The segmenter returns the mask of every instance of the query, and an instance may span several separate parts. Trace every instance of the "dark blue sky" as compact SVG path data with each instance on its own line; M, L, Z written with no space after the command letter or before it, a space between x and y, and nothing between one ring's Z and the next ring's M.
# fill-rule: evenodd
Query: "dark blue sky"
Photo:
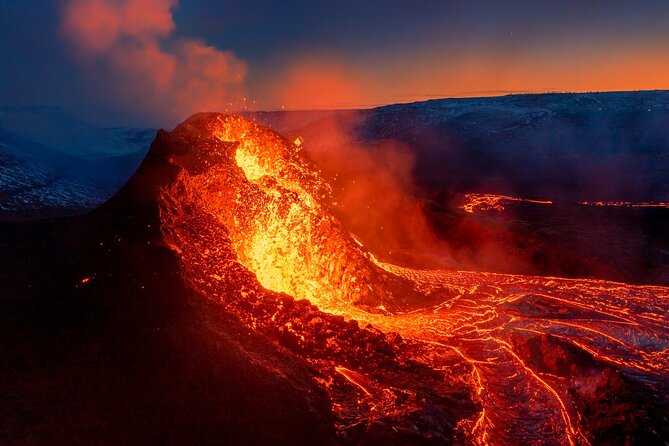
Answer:
M233 51L249 67L243 87L259 108L286 108L364 106L438 96L460 96L512 91L643 89L669 87L669 10L669 1L456 1L340 0L336 2L255 0L234 1L184 0L173 11L176 37L200 39L220 49ZM97 63L80 63L60 30L62 0L3 0L0 4L0 105L38 104L57 105L99 124L160 125L160 120L129 101L117 101L118 89L109 87L109 74Z

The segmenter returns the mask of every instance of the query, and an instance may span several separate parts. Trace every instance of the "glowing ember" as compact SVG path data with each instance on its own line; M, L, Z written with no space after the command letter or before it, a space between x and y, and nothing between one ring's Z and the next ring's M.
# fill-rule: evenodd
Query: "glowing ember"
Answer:
M669 371L669 289L608 282L472 272L413 270L379 262L329 213L329 188L293 144L270 131L237 117L203 115L192 118L173 132L178 142L190 138L194 142L189 151L172 159L181 169L176 181L162 193L162 216L165 238L181 256L184 278L203 295L218 300L247 324L303 357L317 372L318 379L330 395L341 438L354 442L362 432L388 425L388 431L451 442L454 435L474 444L586 444L597 441L601 419L611 424L609 409L589 397L595 390L624 393L624 383L632 377L652 388L664 388ZM487 195L470 197L466 212L503 205L504 201L534 201ZM476 406L454 397L457 387L465 387ZM449 416L456 419L455 432L448 431ZM581 362L563 366L572 356Z

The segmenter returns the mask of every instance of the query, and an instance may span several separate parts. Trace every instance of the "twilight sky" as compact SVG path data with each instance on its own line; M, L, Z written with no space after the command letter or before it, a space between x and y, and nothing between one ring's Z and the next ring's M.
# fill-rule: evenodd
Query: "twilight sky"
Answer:
M180 0L94 0L1 0L0 5L0 105L57 105L100 125L170 125L193 111L250 108L270 109L333 108L361 107L439 97L492 95L516 92L669 89L669 2L664 0L553 1L421 0L340 0L331 2L298 0Z

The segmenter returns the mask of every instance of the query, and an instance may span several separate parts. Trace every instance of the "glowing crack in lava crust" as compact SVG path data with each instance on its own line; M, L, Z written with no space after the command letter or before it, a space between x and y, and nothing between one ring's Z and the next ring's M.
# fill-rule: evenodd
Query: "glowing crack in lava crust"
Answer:
M416 270L380 262L332 216L330 189L301 148L273 132L239 117L198 113L168 135L175 150L169 161L178 168L177 179L161 192L161 216L165 240L180 256L183 277L199 294L218 301L253 330L260 332L305 360L330 397L338 435L343 443L380 442L447 444L595 444L604 439L615 443L631 437L654 440L665 433L658 433L657 408L666 404L669 385L669 288L596 281L473 272Z

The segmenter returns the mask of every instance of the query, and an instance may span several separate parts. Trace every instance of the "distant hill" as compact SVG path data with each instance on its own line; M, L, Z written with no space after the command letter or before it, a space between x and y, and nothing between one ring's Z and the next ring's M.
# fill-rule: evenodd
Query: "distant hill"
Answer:
M406 104L390 105L367 110L323 112L280 112L256 113L256 119L278 131L303 136L308 151L329 150L338 140L332 136L333 130L350 132L357 140L369 144L392 140L406 144L415 158L414 178L421 186L452 192L500 193L571 201L588 200L615 200L666 201L669 197L669 91L642 91L634 92L530 94L477 98L440 99Z
M398 180L406 201L419 207L434 232L451 246L451 255L466 269L560 276L593 277L667 285L669 276L669 208L591 207L578 205L582 201L669 202L669 90L578 94L528 94L478 98L444 99L379 107L371 110L266 112L255 114L254 118L291 138L302 137L305 152L318 163L324 174L334 181L338 201L351 200L362 210L347 216L356 223L355 231L367 244L384 253L394 247L394 261L440 262L442 257L416 259L398 249L412 229L409 225L392 234L383 224L383 209L390 209L393 220L412 213L412 207L394 199L386 179L398 172L409 177ZM507 205L505 210L470 214L461 210L464 194L496 194L553 201L554 206L526 203ZM371 193L368 186L382 181ZM401 157L388 154L400 149Z
M155 135L155 131L150 129L115 128L107 129L91 125L58 108L52 107L0 107L0 219L17 219L53 216L84 211L95 207L103 202L124 184L140 163Z

